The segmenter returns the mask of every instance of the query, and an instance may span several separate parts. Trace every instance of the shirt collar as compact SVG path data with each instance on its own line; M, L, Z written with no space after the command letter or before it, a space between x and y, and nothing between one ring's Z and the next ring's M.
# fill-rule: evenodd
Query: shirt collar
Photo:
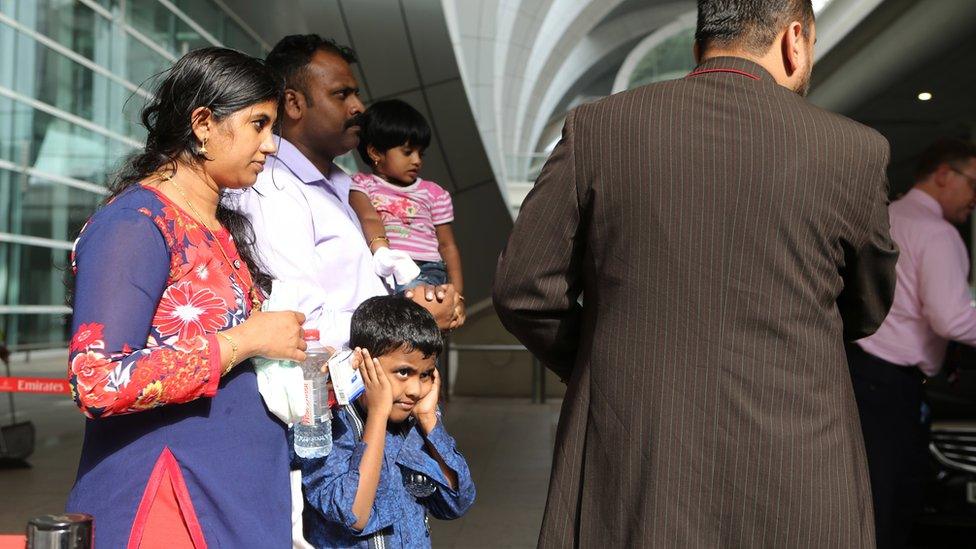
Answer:
M278 150L274 156L280 161L299 179L305 183L310 183L319 182L327 179L317 167L296 147L283 137L275 136L278 143Z
M328 174L324 175L298 148L283 137L275 136L278 146L278 150L274 156L297 178L306 184L320 185L332 190L340 199L344 203L348 203L348 197L351 186L351 177L336 164L332 162Z
M686 78L690 78L713 73L726 73L732 75L736 75L753 80L774 83L776 82L772 75L764 68L756 62L740 57L725 56L710 58L704 61L695 68Z
M941 219L943 218L943 213L942 208L936 199L927 193L917 188L912 188L904 197L904 199L909 200L921 206L928 212Z

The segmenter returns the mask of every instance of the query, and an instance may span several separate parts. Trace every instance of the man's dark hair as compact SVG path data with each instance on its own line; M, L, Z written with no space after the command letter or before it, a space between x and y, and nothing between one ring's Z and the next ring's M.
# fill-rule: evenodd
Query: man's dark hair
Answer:
M427 121L419 111L407 103L397 99L376 102L363 113L358 151L362 159L368 166L373 166L367 152L367 147L371 145L381 152L406 144L424 149L429 146L431 138L431 129Z
M350 348L366 348L373 357L379 357L402 348L406 352L418 351L426 358L440 355L443 349L443 339L434 319L428 311L413 301L399 296L378 296L366 300L354 311L351 321Z
M294 89L305 95L307 101L311 101L307 88L306 75L306 68L317 51L322 51L335 54L350 64L356 63L358 59L351 48L337 44L334 40L323 38L316 34L306 34L304 35L289 35L281 39L268 54L266 58L266 65L279 76L285 84L286 88Z
M942 138L932 144L922 152L917 163L915 173L916 182L923 180L932 174L944 163L960 170L959 164L964 162L971 158L976 158L976 145L972 141L956 138Z
M814 22L814 13L811 0L698 0L698 15L695 39L701 51L709 47L739 47L759 56L767 52L777 34L792 21L799 21L807 23L804 27L805 36L809 37L809 23Z

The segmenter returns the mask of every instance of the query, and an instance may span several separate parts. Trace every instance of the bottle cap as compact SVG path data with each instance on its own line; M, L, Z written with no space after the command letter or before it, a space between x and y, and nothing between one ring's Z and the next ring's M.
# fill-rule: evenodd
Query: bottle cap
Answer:
M318 341L320 337L320 332L316 329L309 329L304 331L304 341Z

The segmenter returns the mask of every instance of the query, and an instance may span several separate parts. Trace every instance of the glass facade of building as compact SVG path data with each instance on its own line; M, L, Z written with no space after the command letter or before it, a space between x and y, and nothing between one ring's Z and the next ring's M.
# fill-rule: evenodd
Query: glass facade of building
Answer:
M105 185L124 157L142 145L145 133L137 117L152 87L153 79L179 56L192 49L219 44L262 57L268 48L218 0L0 0L0 340L11 346L59 346L68 336L65 277L72 241L83 223L106 195Z

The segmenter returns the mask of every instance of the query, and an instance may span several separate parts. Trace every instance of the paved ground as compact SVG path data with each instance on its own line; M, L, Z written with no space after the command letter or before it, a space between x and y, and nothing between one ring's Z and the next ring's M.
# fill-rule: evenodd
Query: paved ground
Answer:
M445 411L445 422L468 460L478 491L475 507L461 520L446 522L432 520L432 535L435 547L450 548L535 548L546 493L558 402L542 405L530 404L526 399L490 399L456 398ZM83 418L67 397L40 395L17 395L15 399L19 420L30 419L37 429L37 448L30 460L30 469L0 469L0 535L22 532L28 517L60 511L75 476L82 438ZM61 376L65 370L62 356L34 360L30 365L14 364L14 375ZM9 423L7 395L0 394L0 426Z

